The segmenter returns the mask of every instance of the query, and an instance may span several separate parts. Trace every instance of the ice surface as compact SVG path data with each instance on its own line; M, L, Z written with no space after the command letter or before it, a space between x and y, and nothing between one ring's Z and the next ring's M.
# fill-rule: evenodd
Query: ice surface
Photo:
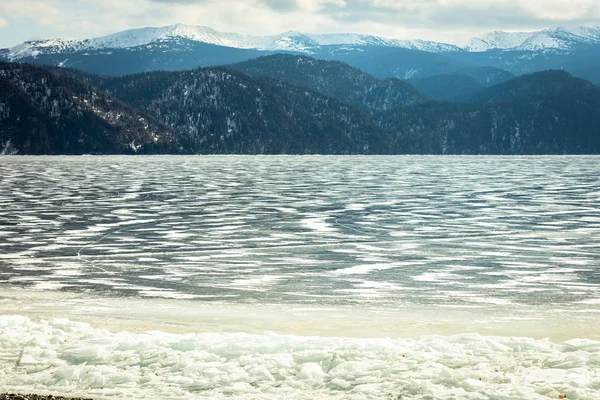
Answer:
M511 304L511 313L526 310L534 304L566 308L599 308L600 181L591 178L600 175L598 157L444 157L229 157L56 157L26 157L5 159L0 166L0 221L10 221L10 229L0 229L3 282L28 287L163 298L234 299L238 302L368 304L438 304L451 307ZM380 282L365 288L364 282Z
M516 337L508 338L476 335L426 336L419 339L365 339L286 336L269 333L260 334L224 333L172 334L154 331L144 333L112 332L63 319L33 321L23 316L1 316L0 321L0 383L4 391L20 391L116 398L176 399L180 398L299 399L319 398L338 399L452 399L515 399L531 400L555 398L564 393L569 399L594 400L600 398L600 342L588 340L572 340L562 344Z
M0 382L4 389L125 398L400 399L549 399L564 393L570 398L598 400L600 331L599 261L600 253L600 164L597 157L346 157L24 157L3 159L0 165L0 222L10 221L9 229L1 230L0 343Z

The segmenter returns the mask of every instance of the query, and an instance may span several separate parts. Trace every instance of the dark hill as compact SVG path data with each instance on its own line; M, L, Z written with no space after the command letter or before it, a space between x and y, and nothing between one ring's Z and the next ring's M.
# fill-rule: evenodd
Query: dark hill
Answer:
M162 70L173 71L180 71L203 67L223 65L242 61L271 53L249 49L238 49L197 42L179 38L126 49L89 49L64 53L52 54L42 54L22 58L17 61L37 65L58 66L63 65L67 67L101 75L112 76L117 76ZM0 60L4 59L1 49L0 51Z
M562 97L566 98L597 96L599 92L597 87L590 82L580 78L576 78L564 71L554 70L550 70L532 74L524 75L487 89L483 91L471 100L476 103L494 103L514 101L522 101L552 97Z
M465 75L438 75L414 79L407 81L427 97L433 100L453 102L468 102L477 94L485 88L475 79Z
M369 113L374 113L388 110L393 108L421 103L426 100L422 94L409 84L398 79L378 79L358 69L338 61L331 61L317 60L309 57L286 54L271 55L232 65L229 67L259 77L267 77L310 89L324 95L329 96Z
M517 78L486 90L477 98L478 104L460 105L449 103L430 103L409 108L395 110L379 116L381 125L386 129L394 132L395 149L404 149L416 153L455 154L600 154L600 89L588 82L559 71L547 71Z
M100 154L135 153L178 152L180 148L171 129L151 117L80 81L66 77L58 77L43 69L29 65L0 63L0 153L49 154L71 154L94 153Z
M115 78L97 76L64 69L48 69L16 64L0 64L0 152L8 153L57 154L157 152L182 152L212 154L405 154L600 154L600 88L560 71L549 71L520 77L478 92L475 102L463 104L433 101L401 106L371 115L350 104L299 85L263 77L257 77L227 68L212 68L178 72L154 72ZM341 80L348 67L338 63L326 63L325 76L322 82L315 71L305 76L331 90L336 64L340 67ZM310 58L284 58L285 62L313 63ZM364 73L364 83L375 79Z
M266 78L254 78L244 73L226 69L215 68L178 72L156 72L111 79L104 82L102 88L123 101L153 115L159 120L173 128L187 148L199 153L296 154L385 154L391 150L388 138L380 127L367 115L351 106L309 90Z

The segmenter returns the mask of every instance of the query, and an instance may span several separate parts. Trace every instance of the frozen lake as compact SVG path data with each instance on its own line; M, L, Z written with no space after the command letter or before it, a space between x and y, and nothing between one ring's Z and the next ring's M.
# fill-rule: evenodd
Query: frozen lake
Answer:
M600 157L508 158L481 157L128 157L58 157L54 158L4 158L0 163L0 278L4 283L40 289L95 292L99 294L217 301L320 304L377 304L397 306L406 303L470 306L485 304L568 307L578 304L600 305Z
M6 157L0 159L0 283L0 341L5 361L4 376L18 388L64 388L63 392L105 396L168 398L169 387L177 397L305 398L391 398L492 398L490 393L504 393L506 398L543 399L571 390L569 398L597 399L600 394L600 343L600 314L600 157L89 157ZM147 382L126 368L147 368L139 356L146 350L172 357L210 352L211 373L190 369L192 364L152 366L152 373L171 376L171 381ZM226 343L242 340L237 335L247 335L248 348L230 353L239 368L245 356L259 358L247 360L262 378L253 381L231 366ZM483 365L503 365L514 360L512 375L491 379L498 369L492 366L483 380ZM420 353L409 368L402 359L387 359L381 345L395 349L394 357ZM60 335L79 338L87 346L55 344ZM350 363L336 372L332 354L344 353ZM444 381L418 386L416 382L448 373ZM26 336L44 344L29 355ZM92 324L86 327L64 320L46 322L39 319L65 318ZM20 349L25 348L21 369L13 368ZM145 330L165 330L173 333L148 337ZM129 332L127 338L114 336L119 329ZM47 357L47 367L39 371L40 359ZM133 351L133 361L117 351ZM448 350L457 354L454 361L446 360ZM83 379L84 368L96 379ZM583 342L556 343L579 337ZM187 350L169 344L183 341ZM484 336L451 336L475 332ZM532 352L540 354L535 362L528 358ZM444 337L417 339L434 333ZM549 336L554 342L533 341ZM122 341L134 342L124 350ZM103 382L105 374L116 381Z

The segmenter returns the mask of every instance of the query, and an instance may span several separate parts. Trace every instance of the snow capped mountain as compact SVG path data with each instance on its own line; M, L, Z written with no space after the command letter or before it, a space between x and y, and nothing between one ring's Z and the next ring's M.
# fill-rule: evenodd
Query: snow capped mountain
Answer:
M278 51L295 51L307 53L311 53L313 49L318 47L321 45L308 35L294 31L289 31L287 32L276 36L258 37L254 37L255 46L251 47L261 50ZM264 41L264 44L260 44Z
M465 48L467 51L478 52L494 49L530 51L558 50L563 51L567 51L575 47L592 44L600 44L600 27L580 27L576 28L560 28L550 29L534 32L507 32L497 31L473 38Z
M223 33L207 27L178 24L159 28L145 28L129 30L107 36L81 42L82 47L97 49L117 48L122 49L146 45L154 43L182 39L227 47L243 49L255 49L269 51L307 51L311 48L319 45L308 36L299 32L291 31L273 36L253 36L234 33Z
M97 49L106 48L130 48L163 41L182 39L228 47L243 48L252 48L252 41L247 40L247 37L233 33L221 33L207 27L200 27L178 24L159 28L145 28L129 30L98 38L84 41L82 43L85 47L89 47Z
M158 43L172 42L182 39L197 42L239 49L252 49L268 51L292 51L310 54L322 46L346 45L361 46L387 46L435 52L456 51L462 50L457 46L421 40L408 41L361 34L309 34L293 31L271 36L259 36L243 35L235 33L223 33L207 27L178 24L157 28L144 28L128 30L102 37L80 41L60 39L55 39L26 42L10 49L8 57L11 61L27 57L34 57L41 53L46 54L57 54L80 51L111 49L125 49Z
M58 39L40 40L25 42L10 49L6 53L6 57L11 61L17 60L21 58L32 56L35 57L40 53L49 54L58 54L72 51L75 49L79 42L74 40L62 39Z
M402 40L363 34L345 33L323 34L314 34L291 31L271 36L254 36L219 32L207 27L177 24L158 28L152 27L128 30L99 38L80 40L54 39L25 42L10 49L0 49L0 58L16 61L41 55L66 55L76 52L108 52L112 49L134 49L143 50L142 46L148 46L163 51L188 51L184 43L194 43L215 45L228 48L267 51L290 51L311 55L318 54L326 46L347 46L351 50L364 46L382 46L424 51L432 53L457 52L465 51L474 52L483 52L494 49L505 50L540 51L568 51L577 47L592 44L600 44L600 27L559 28L542 30L537 32L510 32L496 31L471 39L464 48L455 45L422 40Z
M460 51L460 47L455 45L435 42L422 40L404 40L385 38L371 35L357 34L348 33L350 34L313 34L308 36L321 46L336 45L372 46L380 46L395 47L433 52Z
M477 37L471 39L465 48L466 50L474 52L485 51L492 49L512 49L519 46L533 35L532 33L520 32L511 32L496 31Z
M545 30L537 33L528 39L518 47L521 50L530 50L534 51L547 49L568 50L576 46L600 43L600 28L596 27L582 27L573 29L558 28L551 30Z

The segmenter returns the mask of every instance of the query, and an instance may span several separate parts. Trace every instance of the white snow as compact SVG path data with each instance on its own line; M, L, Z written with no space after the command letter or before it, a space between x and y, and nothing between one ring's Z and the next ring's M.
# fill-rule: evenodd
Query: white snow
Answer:
M142 46L170 46L172 42L189 41L242 49L254 49L266 51L292 51L311 54L323 46L384 46L411 49L437 53L465 50L475 52L480 52L492 49L534 51L557 50L568 50L577 45L600 43L600 27L553 28L535 32L512 32L496 31L472 38L464 48L451 44L422 40L403 40L364 34L352 33L315 34L290 31L278 35L258 36L219 32L209 27L178 24L162 27L151 27L128 30L101 37L79 41L59 38L26 42L9 49L8 58L12 61L41 54L61 54L77 51L94 51L110 49L124 49Z
M492 49L515 50L530 51L553 50L569 50L574 47L579 45L600 43L600 27L584 27L547 29L542 31L530 32L510 32L496 31L471 39L465 49L469 51L477 52L486 51Z
M467 45L466 49L473 52L484 51L491 49L509 49L516 48L522 44L534 34L530 32L511 32L496 31L480 36L471 39Z
M129 30L97 38L80 41L60 39L55 39L26 42L10 49L9 58L14 60L30 56L35 52L46 54L109 49L123 49L154 44L159 44L174 40L185 40L241 49L255 49L269 51L294 51L306 53L310 53L321 46L332 45L367 45L388 46L438 52L447 51L458 51L459 47L452 45L420 40L403 40L384 38L372 35L354 34L321 34L317 35L292 31L270 36L257 36L218 32L208 27L177 24L158 28L152 27Z
M323 46L330 45L344 45L365 46L369 45L395 47L434 52L457 51L461 49L459 47L451 44L420 40L402 40L362 34L348 33L343 33L339 34L336 33L332 34L307 34L311 39Z
M142 46L170 46L172 41L179 42L183 40L241 49L254 49L266 51L291 51L311 54L323 46L384 46L411 49L437 53L466 50L473 52L481 52L493 49L508 50L539 51L555 50L566 51L578 45L600 43L600 27L585 26L570 28L557 28L531 32L512 32L496 31L472 38L464 48L451 44L422 40L403 40L364 34L352 33L315 34L290 31L278 35L258 36L219 32L209 27L177 24L168 26L133 29L101 37L79 41L59 38L26 42L9 49L8 58L12 61L28 57L36 57L41 54L63 54L75 51L94 51L110 49L124 49Z
M67 52L75 50L79 44L79 42L75 40L55 38L56 39L39 40L35 41L25 42L9 49L8 57L10 61L18 60L18 59L31 56L31 57L35 57L41 53L44 54L55 54Z

